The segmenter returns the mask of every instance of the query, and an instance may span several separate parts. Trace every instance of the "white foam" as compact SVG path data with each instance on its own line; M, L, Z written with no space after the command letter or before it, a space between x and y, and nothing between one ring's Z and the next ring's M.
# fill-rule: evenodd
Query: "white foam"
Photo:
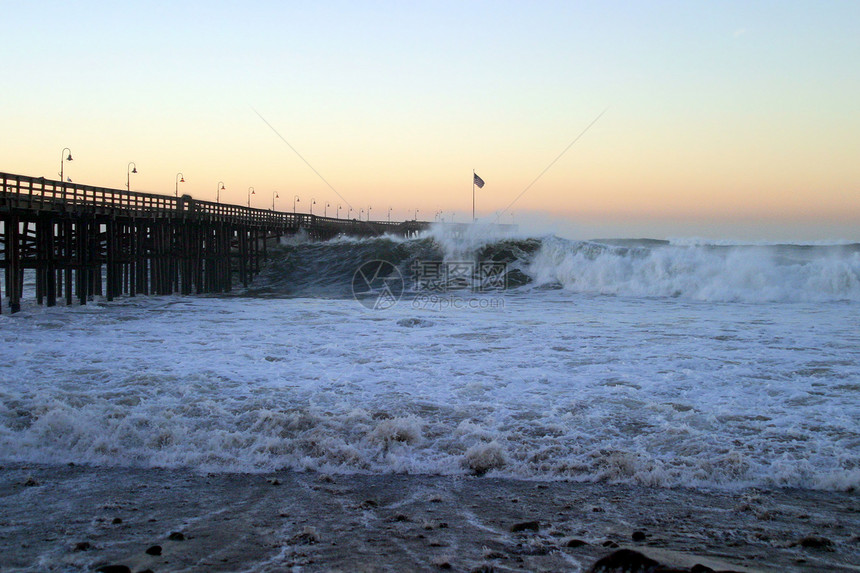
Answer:
M456 225L435 223L425 235L432 238L442 249L446 260L454 261L471 260L476 252L483 247L504 240L514 240L532 238L527 234L521 233L508 227L491 224Z
M496 440L486 443L478 443L470 447L464 454L462 458L462 466L475 473L482 474L495 469L501 469L507 464L507 457L504 449Z
M389 311L372 311L351 300L148 297L83 307L32 309L0 320L0 460L130 466L190 466L205 471L265 471L282 467L337 472L411 472L454 474L488 471L492 475L629 482L653 486L734 487L745 485L845 489L860 487L860 305L853 303L742 304L592 296L561 290L508 293L501 308L451 307L441 311L415 310L405 300ZM417 329L397 325L402 319L432 317L432 326Z
M575 242L549 237L535 256L528 271L538 285L558 283L572 292L618 295L622 296L679 297L700 301L769 302L837 301L842 300L860 301L860 252L835 248L811 256L801 252L781 251L775 248L746 246L713 248L706 246L617 247Z

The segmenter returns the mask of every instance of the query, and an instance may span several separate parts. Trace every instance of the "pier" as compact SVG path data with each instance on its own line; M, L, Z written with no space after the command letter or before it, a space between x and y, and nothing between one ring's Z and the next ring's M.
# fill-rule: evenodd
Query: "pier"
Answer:
M428 228L430 223L418 221L395 222L346 220L301 213L289 213L197 200L188 195L174 196L134 192L5 173L0 173L0 251L9 312L20 311L26 269L35 272L35 298L39 305L55 306L60 299L67 305L84 304L95 296L103 296L109 301L121 296L218 293L229 292L236 281L246 287L260 271L269 247L282 237L303 232L311 239L324 240L343 235L363 237L393 234L410 237Z

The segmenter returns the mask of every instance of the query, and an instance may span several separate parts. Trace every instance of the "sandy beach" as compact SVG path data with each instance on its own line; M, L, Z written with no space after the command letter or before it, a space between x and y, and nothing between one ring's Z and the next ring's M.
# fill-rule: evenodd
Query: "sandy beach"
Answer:
M599 559L622 547L638 551L666 565L684 569L699 565L718 570L753 571L857 571L860 558L860 503L855 494L796 490L719 492L474 477L407 475L334 475L288 472L261 474L203 474L182 470L6 465L0 472L0 567L4 571L120 571L147 571L405 571L416 570L495 571L586 571Z

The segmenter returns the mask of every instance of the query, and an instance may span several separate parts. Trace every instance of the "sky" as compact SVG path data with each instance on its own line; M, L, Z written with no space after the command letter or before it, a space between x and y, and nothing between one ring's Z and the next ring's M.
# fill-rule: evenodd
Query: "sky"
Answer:
M475 192L478 218L574 238L632 237L826 241L860 239L860 2L665 1L419 2L56 2L0 0L3 17L0 105L0 171L58 179L64 147L72 151L63 173L78 183L132 190L173 195L174 191L214 202L222 181L221 202L247 204L250 186L254 207L332 215L378 219L470 220L473 169L487 184ZM139 173L127 174L132 161Z

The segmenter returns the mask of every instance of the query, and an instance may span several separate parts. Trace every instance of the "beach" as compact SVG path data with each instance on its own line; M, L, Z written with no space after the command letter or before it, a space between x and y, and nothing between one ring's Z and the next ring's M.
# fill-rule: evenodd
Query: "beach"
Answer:
M185 470L6 465L0 472L0 540L5 548L0 556L3 571L90 571L107 565L125 565L132 571L434 571L585 571L597 559L621 548L632 548L670 566L689 567L699 564L718 570L755 571L856 571L860 558L860 501L855 494L790 490L721 492L684 489L659 489L619 485L517 480L470 476L376 475L335 476L313 472L275 472L264 474L206 474Z
M15 315L0 315L0 565L3 571L349 571L457 570L462 571L586 571L599 559L628 548L675 569L791 571L857 570L860 445L860 246L673 244L664 240L580 242L557 238L444 237L353 239L282 244L252 286L224 296L149 296L47 308L31 304ZM352 296L357 267L382 259L406 281L399 299ZM504 276L455 275L441 286L411 273L430 270L479 268L482 260L505 266Z

